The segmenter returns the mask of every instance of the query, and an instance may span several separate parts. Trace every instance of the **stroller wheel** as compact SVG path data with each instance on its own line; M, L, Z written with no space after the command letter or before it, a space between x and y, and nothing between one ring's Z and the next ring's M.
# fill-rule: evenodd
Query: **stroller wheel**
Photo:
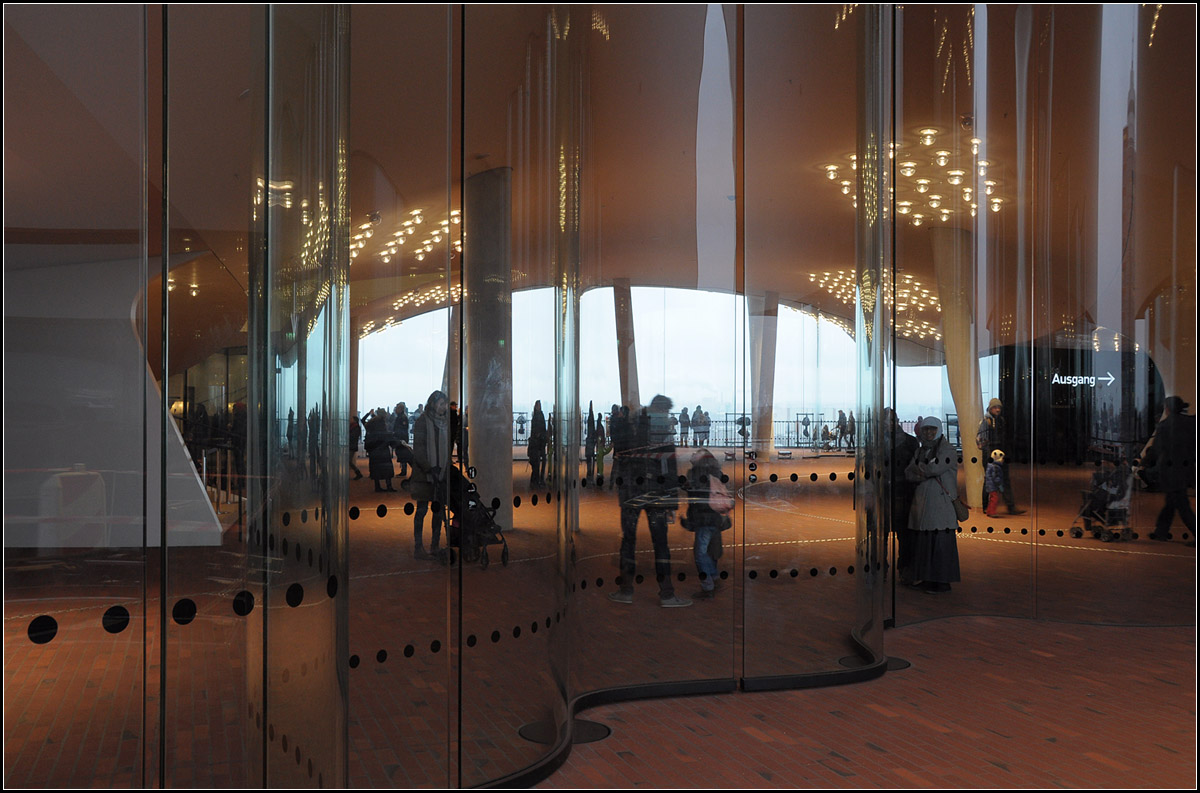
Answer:
M1101 532L1100 538L1104 542L1112 542L1114 538L1113 532L1106 530Z
M1070 530L1070 535L1075 538L1081 538L1083 535L1083 530L1078 528L1074 528Z
M1101 539L1102 535L1101 531L1097 530L1095 530L1091 533L1093 534L1093 539Z
M506 541L503 545L501 553L501 560L502 566L507 566L509 559L509 550Z
M479 558L480 564L482 569L486 569L489 565L489 557L488 552L485 545L480 551Z

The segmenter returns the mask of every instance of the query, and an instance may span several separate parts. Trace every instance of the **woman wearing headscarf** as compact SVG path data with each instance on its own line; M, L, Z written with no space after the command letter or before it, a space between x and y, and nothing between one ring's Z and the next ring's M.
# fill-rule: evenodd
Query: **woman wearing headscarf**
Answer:
M950 583L961 581L956 541L957 519L953 503L957 496L957 454L943 435L940 419L927 416L918 426L919 447L904 472L908 481L916 483L908 526L915 534L912 568L908 575L916 587L918 581L926 593L950 592Z
M542 409L540 400L537 400L533 409L531 427L527 452L529 461L531 465L530 490L545 485L545 458L549 439L547 429L546 419Z
M438 554L443 518L443 508L435 509L432 521L430 552L425 551L422 537L424 518L429 510L430 502L438 500L441 485L445 480L445 469L450 463L450 438L448 416L448 398L442 391L434 391L430 395L420 416L413 424L413 450L414 458L413 473L408 482L408 488L417 504L414 516L414 556L419 559L435 558Z

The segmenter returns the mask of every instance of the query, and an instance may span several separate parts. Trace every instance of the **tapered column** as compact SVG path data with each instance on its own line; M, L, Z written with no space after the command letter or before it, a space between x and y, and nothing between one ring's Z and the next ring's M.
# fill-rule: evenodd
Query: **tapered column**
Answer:
M617 343L618 364L622 404L634 409L640 406L640 402L630 280L626 278L617 278L613 280Z
M505 528L512 528L513 467L512 422L512 296L510 250L511 216L511 168L495 168L469 177L466 182L464 220L465 253L464 284L466 353L465 366L467 371L464 410L469 410L470 430L468 435L469 461L476 470L476 483L485 504L499 498L498 523Z
M769 456L774 449L773 436L773 401L778 315L778 292L768 291L761 297L751 297L748 301L749 308L751 341L752 439L754 448L762 455Z
M975 444L976 431L982 418L982 402L975 328L972 309L974 302L972 234L968 229L931 227L929 231L932 247L934 264L942 310L941 315L948 381L958 417L966 476L966 492L958 495L972 506L981 507L984 472L983 462Z

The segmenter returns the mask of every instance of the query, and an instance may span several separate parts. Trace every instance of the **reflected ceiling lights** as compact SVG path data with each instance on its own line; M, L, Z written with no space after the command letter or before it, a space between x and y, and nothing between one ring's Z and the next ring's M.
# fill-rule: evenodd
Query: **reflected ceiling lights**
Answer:
M896 212L917 228L933 218L945 224L956 216L976 217L978 210L977 194L982 193L987 196L987 206L994 213L999 213L1007 200L999 195L1000 183L996 178L984 178L997 169L996 161L978 156L985 143L979 138L970 138L969 154L949 148L936 148L940 138L948 135L934 126L915 128L916 148L909 149L902 141L891 145L888 157L894 157L896 178L891 190ZM846 163L831 162L819 166L829 180L835 180L840 193L848 197L853 208L857 208L857 196L853 191L854 183L849 179L837 179L845 171ZM850 154L845 156L851 170L856 170L856 155Z
M940 300L929 288L908 274L903 274L893 290L890 270L883 270L883 292L885 305L895 307L895 331L908 338L942 340L942 335L936 315L941 312ZM835 272L813 273L809 275L810 281L846 305L853 306L856 294L855 271L839 270Z

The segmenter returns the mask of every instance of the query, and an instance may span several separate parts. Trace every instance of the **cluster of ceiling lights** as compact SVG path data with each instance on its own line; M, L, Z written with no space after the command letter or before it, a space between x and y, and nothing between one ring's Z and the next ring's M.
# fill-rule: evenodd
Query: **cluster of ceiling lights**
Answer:
M457 304L463 299L463 290L461 285L453 285L448 289L441 283L424 290L414 289L393 301L392 309L398 312L407 305L416 310L425 304L442 305ZM363 324L359 335L361 339L372 333L382 331L402 323L394 313L381 321L371 320Z
M908 338L942 340L942 333L936 320L932 322L924 318L929 314L941 313L940 299L931 290L910 275L905 274L900 277L898 284L893 287L890 271L885 270L883 274L883 291L885 304L895 308L895 330ZM813 273L809 275L810 281L846 305L854 305L856 293L856 277L854 271L839 270L835 272Z
M433 251L435 246L445 242L451 246L450 259L462 252L462 241L453 237L451 226L461 224L461 210L453 210L437 224L421 228L425 223L425 214L423 209L413 209L406 220L382 242L374 253L386 264L401 256L407 248L417 261L422 261ZM359 225L350 242L350 256L352 261L364 251L368 240L374 237L377 220ZM414 241L418 235L422 238L419 243Z
M891 143L888 154L896 174L891 191L895 212L916 228L936 220L945 223L965 214L976 218L981 203L995 213L1000 212L1006 201L999 193L999 182L990 175L996 171L995 162L979 156L984 142L977 137L969 140L969 155L938 141L942 131L934 127L924 127L915 131L917 146L910 150L901 142ZM857 169L857 154L849 154L843 163L830 162L820 166L827 178L857 208L854 173Z

